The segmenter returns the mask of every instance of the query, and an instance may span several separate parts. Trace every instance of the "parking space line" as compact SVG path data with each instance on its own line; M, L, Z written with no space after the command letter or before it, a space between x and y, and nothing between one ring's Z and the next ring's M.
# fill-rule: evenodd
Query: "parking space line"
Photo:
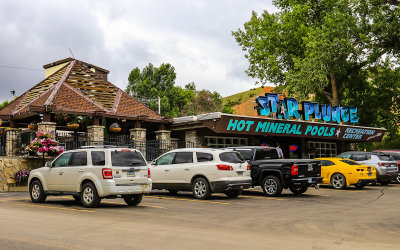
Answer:
M228 205L231 203L219 202L204 200L196 200L188 199L178 198L168 197L156 196L158 197L152 196L146 196L146 197L159 199L163 199L178 200L182 201L199 202L210 203L219 204Z
M97 211L94 210L77 209L73 208L66 208L50 206L44 205L27 204L19 204L17 205L25 206L36 207L47 208L63 210L77 211L84 212L90 212L92 213Z
M285 199L278 198L268 197L264 197L252 196L240 195L240 197L253 198L261 199L276 200L283 200Z
M332 195L318 194L310 194L306 193L304 195L308 196L306 195L317 196L330 196Z
M157 208L166 209L166 208L161 206L147 205L143 205L141 204L138 206L143 207L150 207ZM128 205L125 203L116 202L106 201L102 201L102 203L116 204L123 205Z

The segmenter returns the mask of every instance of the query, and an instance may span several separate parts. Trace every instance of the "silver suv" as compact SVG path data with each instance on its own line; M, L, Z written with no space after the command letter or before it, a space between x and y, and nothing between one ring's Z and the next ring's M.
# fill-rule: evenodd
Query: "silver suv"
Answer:
M30 175L28 181L30 196L32 201L36 203L45 201L48 195L71 195L85 207L95 207L99 205L102 198L113 198L122 197L128 205L136 206L140 203L144 194L150 192L152 187L152 182L150 178L150 170L143 156L140 151L128 148L103 147L90 147L64 152L53 161L46 163L45 167L33 170Z
M388 185L392 180L396 180L398 176L398 169L397 162L389 155L376 152L351 151L349 152L344 152L336 157L350 159L358 162L364 165L368 165L376 167L377 172L377 181L383 185Z

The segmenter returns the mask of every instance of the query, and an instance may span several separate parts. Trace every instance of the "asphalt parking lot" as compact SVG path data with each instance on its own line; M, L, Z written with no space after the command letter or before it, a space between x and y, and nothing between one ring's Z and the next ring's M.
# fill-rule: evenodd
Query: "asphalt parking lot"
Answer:
M399 214L400 194L400 185L384 186L369 186L361 190L351 189L340 191L323 186L320 190L311 189L302 195L296 196L285 190L281 197L273 198L265 197L259 189L245 191L239 198L231 199L222 194L214 194L211 200L195 200L189 192L182 192L175 196L163 191L155 192L145 197L139 207L128 207L122 199L103 200L99 208L87 209L81 206L69 196L49 197L44 204L32 204L27 193L0 193L0 249L119 249L123 248L140 249L379 249L399 249L400 239L400 218Z

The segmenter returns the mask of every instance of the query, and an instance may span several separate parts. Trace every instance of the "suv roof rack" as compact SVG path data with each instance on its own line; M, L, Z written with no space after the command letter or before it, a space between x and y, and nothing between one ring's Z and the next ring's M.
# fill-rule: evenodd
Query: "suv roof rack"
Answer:
M95 145L93 146L82 146L78 149L83 149L98 148L134 148L131 146L124 146L108 145Z

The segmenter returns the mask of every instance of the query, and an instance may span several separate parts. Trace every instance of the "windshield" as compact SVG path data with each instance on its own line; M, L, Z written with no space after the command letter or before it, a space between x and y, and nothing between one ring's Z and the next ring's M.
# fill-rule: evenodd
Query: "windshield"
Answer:
M111 152L112 167L113 166L145 166L147 165L145 160L141 154L139 152L127 150L128 151L118 151L116 150Z
M224 152L219 155L221 161L222 161L230 163L241 163L245 162L244 158L242 157L240 153L236 152Z

